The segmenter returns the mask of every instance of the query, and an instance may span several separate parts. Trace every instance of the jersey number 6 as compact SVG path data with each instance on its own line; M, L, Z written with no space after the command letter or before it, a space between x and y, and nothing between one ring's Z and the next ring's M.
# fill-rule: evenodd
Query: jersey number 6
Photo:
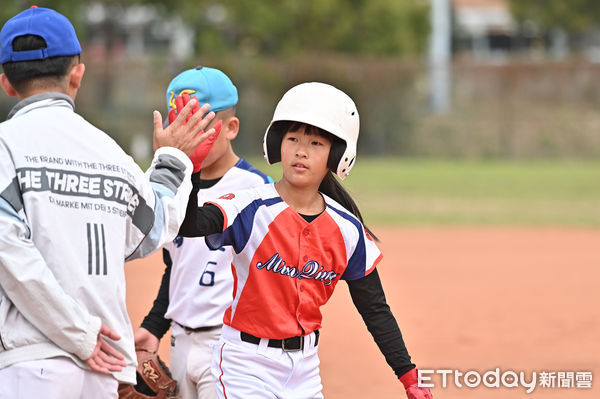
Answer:
M200 278L199 285L202 286L213 286L215 282L214 281L215 272L213 271L208 270L209 265L217 265L217 263L212 261L208 261L206 265L205 269Z

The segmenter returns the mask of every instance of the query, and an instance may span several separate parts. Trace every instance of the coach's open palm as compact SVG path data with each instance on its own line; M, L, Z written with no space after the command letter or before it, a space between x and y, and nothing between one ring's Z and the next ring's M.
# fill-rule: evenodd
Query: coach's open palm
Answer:
M205 132L203 132L206 127L215 116L215 112L208 112L210 105L206 104L198 108L197 100L194 98L179 112L175 120L165 130L163 127L162 116L158 111L154 111L153 115L154 119L154 150L156 151L158 148L168 146L178 148L189 156L193 153L197 146L214 133L216 129L212 128Z

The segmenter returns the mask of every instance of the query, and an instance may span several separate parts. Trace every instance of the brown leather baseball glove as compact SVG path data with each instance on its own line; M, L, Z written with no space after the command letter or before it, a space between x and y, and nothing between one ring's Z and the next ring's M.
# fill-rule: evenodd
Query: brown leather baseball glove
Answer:
M137 383L135 386L128 384L119 384L119 399L177 399L177 382L173 379L169 369L156 353L140 350L136 351L138 364L137 369Z

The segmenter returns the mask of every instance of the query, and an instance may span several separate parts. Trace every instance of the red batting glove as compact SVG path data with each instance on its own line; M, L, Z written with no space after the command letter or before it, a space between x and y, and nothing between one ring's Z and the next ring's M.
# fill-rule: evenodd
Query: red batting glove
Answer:
M433 399L431 392L428 388L418 386L418 374L417 369L411 369L411 370L402 375L399 379L403 384L405 388L408 399Z
M221 131L222 121L220 120L214 125L215 133L202 142L194 151L190 156L190 158L193 164L193 173L197 173L201 168L202 163L207 156ZM175 98L175 107L170 110L168 114L168 120L170 125L176 118L178 109L180 110L187 105L191 98L188 93L183 93L183 94ZM200 109L200 105L198 102L192 110L192 112L187 116L186 122L190 119L192 115ZM202 131L197 134L205 133Z
M191 99L188 93L183 93L183 94L175 98L175 107L170 110L168 114L168 120L170 125L176 118L177 116L177 110L183 109L187 105ZM192 111L188 116L185 122L189 121L193 114L195 114L200 108L200 104L197 102Z
M193 173L197 173L201 168L202 163L207 156L214 144L217 138L220 133L222 125L222 120L219 120L214 126L215 132L196 147L195 151L189 156L193 164ZM204 132L200 132L200 134Z

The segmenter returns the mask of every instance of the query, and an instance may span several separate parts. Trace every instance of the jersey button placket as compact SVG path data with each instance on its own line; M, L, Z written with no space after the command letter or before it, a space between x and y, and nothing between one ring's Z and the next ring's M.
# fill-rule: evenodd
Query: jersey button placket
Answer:
M299 325L302 327L302 310L301 312L302 304L302 298L304 289L302 280L297 280L296 283L296 292L298 299L298 305L296 309L296 319Z
M302 270L306 264L310 259L308 255L310 248L310 240L309 242L310 230L308 229L304 229L300 238L300 251L299 255L300 259L300 270ZM296 315L298 323L304 328L305 327L304 323L303 314L304 302L305 302L304 298L306 294L305 292L306 290L304 286L307 283L305 279L297 280L297 292L299 301L297 310Z
M301 239L300 240L300 248L301 252L300 255L300 259L303 263L302 266L308 262L309 258L306 252L309 247L308 236L310 235L310 231L307 227L307 229L303 230Z

